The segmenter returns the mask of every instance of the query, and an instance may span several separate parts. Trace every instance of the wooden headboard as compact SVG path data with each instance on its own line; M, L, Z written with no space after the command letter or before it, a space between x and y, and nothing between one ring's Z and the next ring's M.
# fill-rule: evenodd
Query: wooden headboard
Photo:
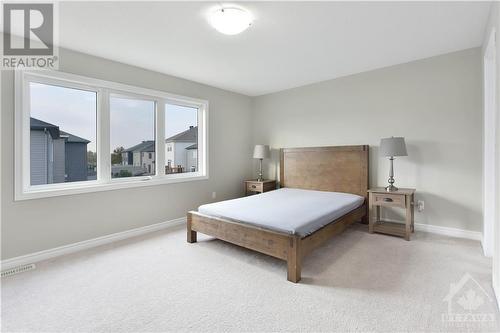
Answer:
M368 145L360 145L356 146L336 146L320 147L298 148L282 148L280 151L280 177L281 187L297 188L351 193L366 197L369 184L368 174L369 172L369 149Z

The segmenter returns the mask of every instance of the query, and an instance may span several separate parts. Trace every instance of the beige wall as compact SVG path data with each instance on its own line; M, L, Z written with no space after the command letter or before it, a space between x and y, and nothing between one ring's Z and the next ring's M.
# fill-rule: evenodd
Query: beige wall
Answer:
M84 194L14 202L14 144L14 81L12 72L2 71L1 148L2 165L1 174L2 259L9 258L126 230L169 220L185 216L186 211L195 208L202 203L211 202L211 191L217 191L218 200L242 196L242 181L251 174L251 132L247 125L251 120L251 101L248 97L208 86L83 54L65 50L60 51L60 70L81 75L210 100L209 123L209 150L210 180Z
M372 186L386 186L389 162L378 156L379 139L383 137L402 136L406 138L409 156L395 159L395 173L396 185L402 187L415 187L417 191L416 199L425 201L425 212L416 213L416 222L420 223L478 231L482 228L481 178L482 170L482 83L481 50L476 48L323 82L255 98L253 119L254 143L270 144L272 148L289 147L364 144L370 144L370 182ZM266 164L267 176L277 177L278 153L274 151L274 159Z

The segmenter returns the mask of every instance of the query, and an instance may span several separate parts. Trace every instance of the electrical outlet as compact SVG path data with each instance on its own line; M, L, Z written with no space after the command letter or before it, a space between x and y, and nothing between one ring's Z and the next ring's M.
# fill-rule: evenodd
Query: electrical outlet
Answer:
M417 210L420 212L424 211L425 205L424 206L424 201L422 200L418 200L417 203Z
M212 192L212 196L211 194L212 198L212 199L216 199L217 194L215 193L217 192Z

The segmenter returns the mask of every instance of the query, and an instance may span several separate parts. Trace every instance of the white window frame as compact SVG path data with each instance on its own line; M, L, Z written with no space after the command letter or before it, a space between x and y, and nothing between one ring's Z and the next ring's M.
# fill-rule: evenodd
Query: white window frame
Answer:
M205 180L209 178L208 158L208 120L209 102L205 100L172 94L165 92L103 80L57 71L16 71L15 86L15 201L94 192L192 181ZM30 180L30 105L29 82L34 82L71 88L81 89L97 93L97 180L37 185L31 185ZM111 178L110 118L109 100L110 95L120 95L127 98L134 98L152 100L156 103L155 125L156 155L155 164L156 172L154 176L150 176L119 178ZM195 172L189 172L178 174L165 174L166 161L165 156L165 107L167 103L175 104L198 109L198 156L199 170Z

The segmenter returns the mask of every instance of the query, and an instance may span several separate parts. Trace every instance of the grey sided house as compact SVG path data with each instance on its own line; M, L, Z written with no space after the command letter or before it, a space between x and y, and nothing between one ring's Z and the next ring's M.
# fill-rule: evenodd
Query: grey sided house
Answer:
M121 170L126 170L130 172L132 176L146 175L155 173L155 140L146 140L132 147L125 149L122 153L122 165L113 166L112 171L114 175Z
M30 159L31 163L30 167L31 185L36 185L67 182L82 181L88 180L87 159L87 145L90 141L72 134L63 131L56 125L45 122L35 118L30 118Z

